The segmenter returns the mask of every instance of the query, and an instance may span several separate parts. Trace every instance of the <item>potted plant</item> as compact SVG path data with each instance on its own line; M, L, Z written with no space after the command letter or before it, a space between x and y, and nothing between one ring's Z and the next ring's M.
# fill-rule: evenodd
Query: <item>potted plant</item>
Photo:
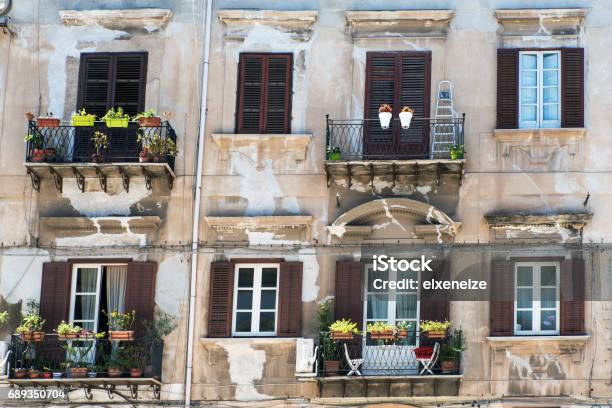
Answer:
M109 377L120 377L123 373L122 363L119 359L115 358L112 358L107 361L106 366L107 372Z
M52 373L49 367L43 367L41 374L41 377L44 379L51 379L52 377Z
M32 154L30 160L34 162L44 162L46 155L44 148L43 150L44 139L43 135L39 132L35 131L37 132L30 133L24 138L24 142L31 144L32 148Z
M413 331L414 329L411 323L412 322L405 321L401 321L403 322L398 323L396 327L396 329L398 337L404 338L408 336L409 335L409 331Z
M88 114L85 110L86 109L82 109L72 114L71 120L72 126L79 127L93 127L96 117L96 116L92 114Z
M394 338L395 328L394 326L388 323L384 322L374 322L376 323L371 323L367 325L367 331L372 339L387 340Z
M132 344L123 348L121 351L121 358L123 366L129 369L130 377L137 378L141 377L143 373L143 369L146 364L146 354L145 349L142 344L138 343L139 344Z
M55 330L58 335L58 340L67 340L76 339L81 329L79 326L74 326L62 320Z
M154 109L150 109L146 111L141 113L140 113L133 118L133 120L138 122L141 127L161 127L161 118L159 117Z
M90 352L93 346L93 342L79 342L78 346L68 342L64 347L66 350L66 363L69 368L70 376L73 378L83 378L87 376L88 368L90 365Z
M86 376L89 378L96 378L98 373L99 370L100 372L100 367L96 365L90 366Z
M455 329L452 336L450 337L448 342L441 345L440 353L441 367L442 373L447 374L455 373L458 369L461 360L462 352L467 349L463 335L462 329Z
M15 378L20 379L21 379L25 378L28 372L29 371L25 368L15 368L14 371Z
M379 116L380 124L382 129L388 129L392 118L392 109L391 105L387 104L382 104L379 108Z
M446 321L442 322L434 321L424 321L420 323L420 331L428 337L432 339L440 339L444 338L449 327L451 326L452 322Z
M40 308L38 303L33 300L29 300L26 307L26 311L23 316L21 325L16 329L16 333L20 335L23 341L28 341L41 342L44 338L45 333L42 331L45 320L40 315Z
M48 112L47 114L43 116L39 116L37 119L37 123L36 123L38 128L58 128L60 124L60 119L56 118L53 117L53 113L52 112Z
M28 371L28 378L32 379L36 379L39 378L39 372L35 367L31 367Z
M414 110L408 106L403 106L399 114L400 121L401 123L401 127L404 129L408 129L410 125L414 112Z
M329 328L331 338L335 340L348 340L353 339L354 335L358 333L359 331L356 323L353 322L349 319L340 319L342 320L337 320L330 325Z
M108 318L109 334L110 341L130 341L134 339L134 331L130 330L135 318L135 311L123 313L118 312L117 310L113 310L110 314L106 314Z
M105 123L108 128L127 128L129 121L129 115L124 113L123 109L120 107L116 110L113 108L109 109L105 115L101 118Z
M340 368L340 364L339 357L337 351L337 345L335 341L331 337L330 332L321 332L319 339L319 346L321 349L321 353L323 360L323 370L325 376L333 376L338 374Z
M108 137L106 134L100 131L95 131L92 136L92 140L96 152L92 156L92 160L94 163L98 163L102 161L102 157L101 150L103 148L105 149L109 147Z
M449 150L451 160L456 160L463 159L464 155L464 146L455 144L451 146L450 145Z
M150 360L145 368L145 373L153 375L161 373L164 339L168 335L175 330L178 325L175 316L160 310L156 310L153 321L143 320L144 332L144 343L150 346Z
M341 159L341 152L339 147L328 147L327 150L327 160L334 161L342 160Z
M175 144L173 140L168 138L163 138L161 135L155 134L149 142L148 146L148 150L152 157L154 162L164 162L169 155L173 157L177 155L178 151Z
M25 113L26 119L27 117L28 122L30 122L34 121L35 117L32 112L29 111Z

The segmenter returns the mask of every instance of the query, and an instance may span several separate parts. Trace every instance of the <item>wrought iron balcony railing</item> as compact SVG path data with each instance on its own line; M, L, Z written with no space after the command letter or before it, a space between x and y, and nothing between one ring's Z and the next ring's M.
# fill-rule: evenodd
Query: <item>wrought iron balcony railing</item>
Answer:
M95 122L93 126L73 126L67 123L62 123L57 127L38 127L36 121L30 121L28 127L28 134L33 135L38 144L31 140L27 142L26 155L26 162L77 163L90 163L95 161L94 157L97 153L92 140L93 133L97 131L104 133L108 138L108 147L100 149L100 162L109 163L121 163L138 162L144 146L157 146L162 152L170 139L176 146L176 133L168 122L163 122L157 127L140 127L136 122L130 122L127 128L108 128L104 122ZM174 165L174 156L163 154L156 158L151 156L149 160L168 164L172 169Z
M337 120L326 117L326 135L327 159L348 161L375 160L446 159L450 158L449 147L454 146L463 146L464 140L464 129L465 115L459 118L438 119L432 118L413 118L408 129L402 128L400 120L396 118L392 120L388 129L383 129L378 119L353 119ZM339 155L332 156L332 152L339 152Z
M456 333L447 335L439 339L417 334L413 332L401 333L397 331L393 334L379 337L366 333L350 334L344 338L334 338L333 333L325 332L320 333L317 346L317 377L353 375L376 376L452 375L457 375L461 373L462 334Z

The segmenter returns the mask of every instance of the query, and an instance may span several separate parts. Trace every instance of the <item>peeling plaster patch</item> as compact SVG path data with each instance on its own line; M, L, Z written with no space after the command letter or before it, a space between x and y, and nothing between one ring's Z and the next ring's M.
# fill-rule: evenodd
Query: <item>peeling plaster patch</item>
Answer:
M55 242L57 246L82 246L86 247L105 246L135 246L137 245L142 247L146 245L146 234L137 234L132 232L129 225L129 221L139 217L122 218L124 217L90 217L98 232L86 236L72 237L56 237ZM120 220L121 226L125 228L127 232L119 234L100 233L99 220Z
M303 265L302 292L302 302L312 302L316 300L318 296L320 288L317 284L317 280L319 276L320 267L316 255L316 251L313 247L299 250L299 255L296 257L288 256L287 260L301 261Z
M282 239L285 235L277 235L273 232L250 231L247 229L245 231L248 237L249 243L251 245L295 245L304 244L304 242L297 240L286 240Z
M346 223L343 223L339 225L332 225L327 227L328 231L329 231L330 235L333 235L339 238L343 237L343 236L346 232L346 226L345 228Z
M300 209L297 197L293 196L291 197L284 197L282 203L282 208L287 212L291 214L298 214L300 213Z
M534 226L526 225L528 226L512 225L504 226L505 233L507 239L518 239L522 238L521 232L526 232L531 233L535 235L559 234L562 242L567 242L571 237L577 235L572 230L564 227L558 223L554 226Z
M50 261L49 254L46 250L29 248L7 250L0 258L0 294L8 303L16 303L21 300L28 299L39 299L40 293L40 284L42 277L42 273L43 263Z
M182 304L185 300L187 296L187 286L188 262L178 255L163 260L159 265L156 281L160 282L156 286L155 302L160 309L178 318Z
M130 183L130 192L128 193L122 190L116 194L109 194L102 191L86 192L82 193L79 189L76 183L76 179L64 179L62 196L69 199L73 208L81 214L90 217L96 217L112 215L120 215L127 216L131 214L130 207L146 197L152 194L152 191L146 189L144 181L136 180Z
M266 352L263 350L255 350L247 343L231 343L231 341L218 343L222 348L226 350L228 356L229 372L231 381L236 384L235 395L235 399L240 401L270 399L272 397L259 393L255 387L254 382L262 378L264 365L266 360Z

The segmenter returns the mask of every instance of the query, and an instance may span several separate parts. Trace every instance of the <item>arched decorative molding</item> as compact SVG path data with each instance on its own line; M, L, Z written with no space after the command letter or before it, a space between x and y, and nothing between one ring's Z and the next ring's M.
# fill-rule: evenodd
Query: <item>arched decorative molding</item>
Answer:
M333 238L342 240L389 239L396 239L415 240L428 243L436 243L452 242L462 223L453 220L444 212L429 204L406 198L388 198L374 200L360 205L346 212L340 216L327 228ZM399 229L401 237L395 236L386 237L383 231L388 227Z

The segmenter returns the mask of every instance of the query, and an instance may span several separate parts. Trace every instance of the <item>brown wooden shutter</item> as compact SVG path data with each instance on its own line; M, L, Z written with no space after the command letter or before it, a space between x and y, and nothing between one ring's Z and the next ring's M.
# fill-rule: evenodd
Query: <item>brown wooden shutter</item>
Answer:
M125 305L124 307L126 312L131 311L135 311L136 320L133 327L137 335L142 335L144 330L143 320L153 321L154 317L155 296L156 276L157 264L153 262L129 262L126 281Z
M228 262L215 262L211 264L209 300L208 333L208 337L230 337L231 333L234 284L234 263Z
M430 320L435 321L443 321L450 320L449 299L450 295L450 291L446 290L426 290L421 287L420 298L420 321ZM421 283L433 279L437 281L445 281L450 279L450 262L440 261L431 262L431 267L432 271L421 271Z
M514 129L518 128L518 120L519 116L518 112L519 106L518 96L519 82L519 49L497 49L497 129Z
M236 132L241 133L290 133L292 78L292 54L264 54L244 53L240 54L237 102L237 117Z
M561 126L565 128L580 127L584 127L584 48L561 48Z
M492 336L512 336L514 333L514 279L513 262L505 260L494 260L491 265L490 284L489 282L490 292L490 324Z
M62 320L69 321L69 313L71 294L71 263L67 262L50 262L43 264L40 305L40 311L41 315L46 321L44 327L45 332L52 332Z
M585 264L583 259L572 259L562 261L560 276L560 314L561 318L560 325L560 335L573 335L584 334L585 330L584 324L585 316L585 310L584 306L585 298Z
M359 328L363 330L363 291L364 265L362 262L350 261L338 261L336 265L335 298L335 319L349 319L358 324Z
M84 109L88 112L92 113L99 117L103 116L112 104L113 70L113 59L111 54L107 53L81 54L79 74L79 85L78 92L77 109Z
M297 337L301 335L302 279L303 273L303 266L302 262L282 262L280 265L279 302L277 335L287 337Z

